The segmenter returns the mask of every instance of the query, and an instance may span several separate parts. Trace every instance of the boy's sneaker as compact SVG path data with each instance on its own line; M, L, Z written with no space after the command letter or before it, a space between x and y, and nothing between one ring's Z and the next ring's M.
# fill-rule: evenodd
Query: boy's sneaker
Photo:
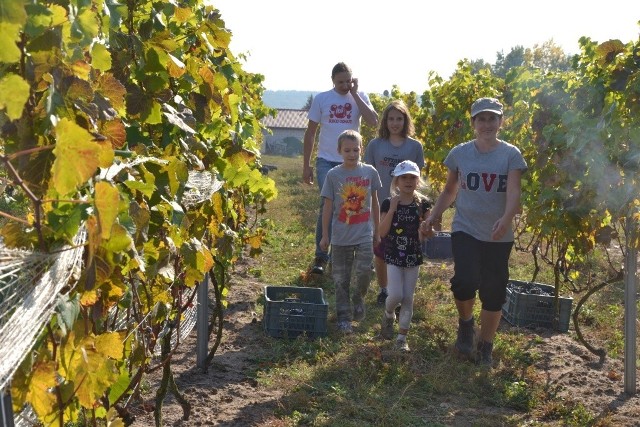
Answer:
M319 257L315 257L314 264L311 270L312 275L313 274L317 274L321 275L324 274L325 268L327 264L327 260L324 259Z
M406 340L398 339L396 342L395 346L396 350L403 352L410 352L410 348Z
M384 312L383 313L383 317L381 323L381 336L384 338L389 340L393 338L394 332L394 326L395 318L388 318Z
M472 357L474 349L474 339L475 335L474 320L472 317L471 319L466 321L459 319L459 325L457 335L457 339L455 345L456 350L462 355L468 357Z
M353 320L356 321L360 322L360 321L364 320L366 313L366 309L364 303L354 304L353 315Z
M353 329L350 321L338 321L337 326L338 330L344 334L351 334L353 331Z
M477 364L484 368L491 369L493 364L492 354L493 348L493 342L488 342L480 340L477 345Z
M386 288L381 288L380 292L377 297L377 304L382 306L385 304L388 294Z

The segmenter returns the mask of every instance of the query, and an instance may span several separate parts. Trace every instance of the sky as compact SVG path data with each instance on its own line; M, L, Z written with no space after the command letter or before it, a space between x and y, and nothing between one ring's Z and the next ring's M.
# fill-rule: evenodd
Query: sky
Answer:
M332 88L331 70L336 63L343 61L352 69L359 82L359 89L369 93L381 93L395 85L403 92L415 91L420 94L428 88L428 73L433 71L446 80L450 77L460 60L465 59L495 63L497 52L509 53L516 46L530 48L551 40L569 54L579 53L579 38L585 35L598 43L617 38L626 44L639 38L640 4L637 0L610 0L595 2L580 0L496 0L477 2L466 0L443 0L436 2L425 0L354 0L332 3L298 0L209 0L220 11L227 29L232 30L231 51L236 55L247 54L244 71L265 75L264 87L268 90L324 91Z

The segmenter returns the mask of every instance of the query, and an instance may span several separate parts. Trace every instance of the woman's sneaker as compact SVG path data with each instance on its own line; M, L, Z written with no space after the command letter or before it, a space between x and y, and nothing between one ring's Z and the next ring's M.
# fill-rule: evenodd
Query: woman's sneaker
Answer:
M469 358L473 358L475 333L474 319L472 318L466 321L459 319L459 324L455 346L456 349L460 355Z
M360 304L355 304L353 310L353 320L359 322L365 319L366 313L366 309L364 303L358 303Z
M396 342L395 346L396 350L403 352L410 352L410 348L406 340L398 339Z
M353 331L353 329L350 321L338 321L337 326L338 330L344 334L351 334Z
M386 314L383 311L383 317L381 323L381 336L384 338L389 340L393 338L394 332L394 328L395 316L391 318L388 318Z
M315 257L314 264L311 270L311 273L320 275L324 274L327 263L327 260L319 257Z
M477 345L477 364L484 368L491 369L493 364L492 352L493 350L493 342L488 342L480 340Z

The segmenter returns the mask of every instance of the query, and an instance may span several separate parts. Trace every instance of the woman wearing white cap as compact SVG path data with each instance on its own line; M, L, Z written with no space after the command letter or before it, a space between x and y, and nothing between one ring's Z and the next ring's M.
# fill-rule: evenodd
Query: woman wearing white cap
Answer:
M385 309L381 323L381 336L389 340L393 337L396 305L401 304L399 316L399 332L396 339L396 348L402 351L410 351L406 338L413 313L413 300L422 258L421 242L431 233L425 228L421 228L421 223L428 215L431 204L428 199L416 190L425 185L420 176L420 168L414 161L406 160L397 164L393 171L391 185L391 197L384 200L380 207L381 216L378 234L385 240L384 249L384 260L386 264L388 281L387 289L388 293L385 302Z
M512 225L513 218L520 211L521 176L528 168L518 148L496 137L503 122L503 105L495 98L480 98L471 105L471 121L476 139L462 143L453 148L443 162L448 168L447 182L428 218L423 224L426 230L455 200L455 213L452 225L452 244L454 264L454 274L450 281L459 317L459 324L455 348L461 355L474 359L480 364L487 367L492 367L493 342L501 317L501 309L505 300L509 274L508 263L514 240ZM480 316L480 334L476 347L473 311L477 293L482 305Z

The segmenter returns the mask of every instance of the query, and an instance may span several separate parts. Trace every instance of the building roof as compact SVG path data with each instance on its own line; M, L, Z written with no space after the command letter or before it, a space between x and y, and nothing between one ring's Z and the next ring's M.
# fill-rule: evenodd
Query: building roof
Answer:
M268 116L262 119L262 123L266 126L272 128L306 129L308 123L307 114L307 110L291 109L277 109L277 113L276 117Z

